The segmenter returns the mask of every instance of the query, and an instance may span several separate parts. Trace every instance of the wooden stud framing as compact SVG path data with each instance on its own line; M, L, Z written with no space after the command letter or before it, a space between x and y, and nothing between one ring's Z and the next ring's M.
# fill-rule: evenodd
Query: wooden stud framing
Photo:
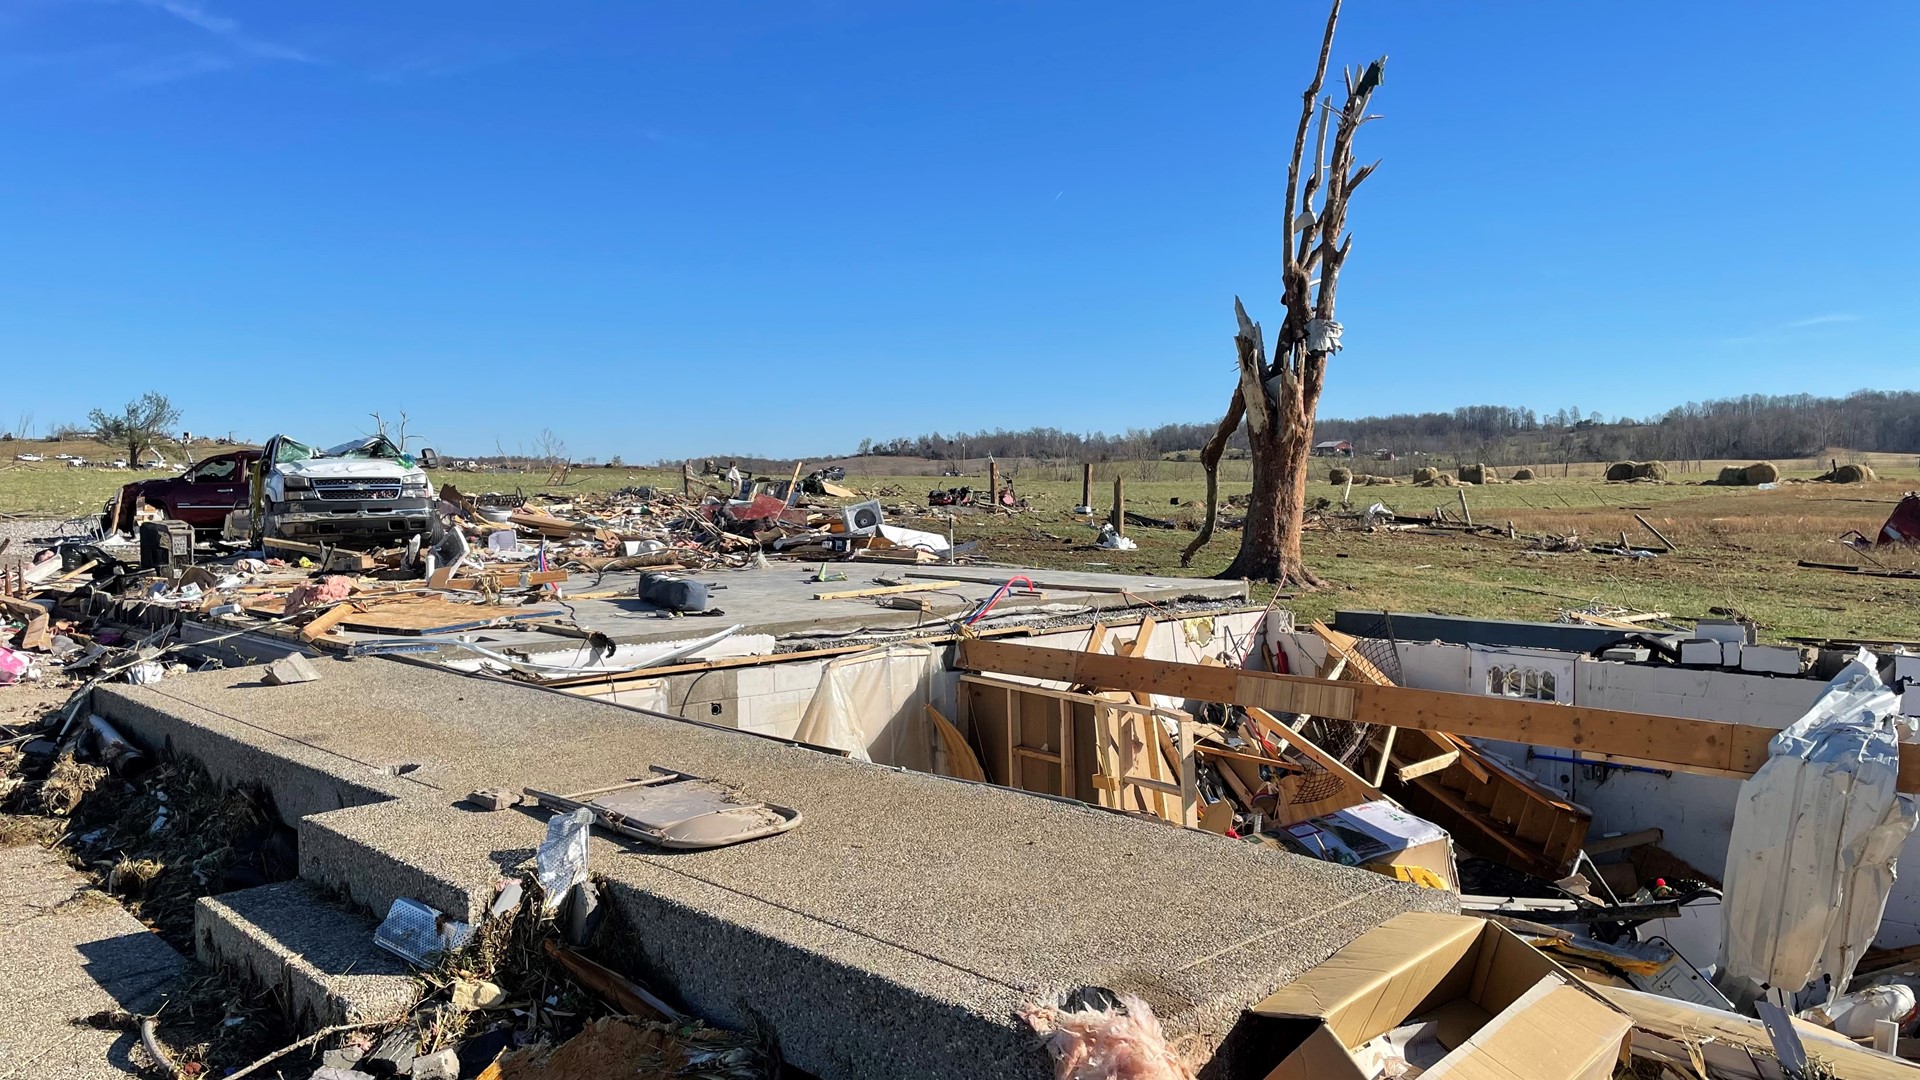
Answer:
M1358 722L1535 744L1656 763L1656 767L1715 775L1749 775L1767 760L1767 746L1777 729L1507 698L1355 683L1330 683L1313 678L1138 658L1101 655L984 640L968 640L960 643L959 664L967 669L1127 689L1185 699L1250 705L1276 712L1303 713ZM1898 788L1904 793L1920 793L1920 744L1903 745Z

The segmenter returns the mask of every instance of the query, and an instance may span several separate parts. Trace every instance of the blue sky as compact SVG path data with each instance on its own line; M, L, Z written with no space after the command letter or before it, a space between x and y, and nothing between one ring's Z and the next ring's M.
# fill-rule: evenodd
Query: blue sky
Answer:
M1231 390L1232 296L1273 326L1283 162L1325 9L1317 2L1016 2L903 0L532 3L182 0L6 0L0 17L0 428L30 410L41 427L156 387L173 393L191 429L332 441L400 409L442 450L515 449L551 427L576 454L639 460L726 451L783 455L850 449L861 437L1035 425L1107 430L1216 417ZM1343 416L1494 403L1643 415L1691 397L1920 386L1920 64L1920 4L1453 2L1349 0L1335 61L1392 56L1359 154L1386 159L1353 207L1355 249L1340 291L1347 346L1332 367L1322 414Z

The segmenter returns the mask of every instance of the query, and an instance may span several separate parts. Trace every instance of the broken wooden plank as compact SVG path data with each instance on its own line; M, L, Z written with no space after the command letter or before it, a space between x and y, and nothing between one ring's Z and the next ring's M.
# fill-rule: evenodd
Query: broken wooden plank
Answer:
M567 582L569 575L565 570L546 571L484 571L477 577L449 579L444 586L433 586L468 591L489 590L496 591L508 588L522 588Z
M311 642L319 639L354 613L353 605L349 602L341 602L325 610L301 627L299 635L303 640Z
M24 626L18 635L17 644L20 649L37 650L50 648L51 636L49 631L50 621L49 610L36 603L7 596L0 596L0 611L6 611L18 616L24 621Z
M1452 766L1461 760L1461 752L1456 749L1436 756L1399 766L1394 773L1396 780L1403 783L1440 771Z
M287 551L311 557L317 560L323 560L327 568L363 571L374 569L378 563L374 555L347 548L272 537L267 537L262 540L263 549Z
M1386 798L1381 791L1332 755L1327 753L1297 729L1286 725L1269 713L1256 707L1245 707L1246 715L1262 726L1271 729L1280 729L1292 747L1327 771L1339 777L1369 800Z

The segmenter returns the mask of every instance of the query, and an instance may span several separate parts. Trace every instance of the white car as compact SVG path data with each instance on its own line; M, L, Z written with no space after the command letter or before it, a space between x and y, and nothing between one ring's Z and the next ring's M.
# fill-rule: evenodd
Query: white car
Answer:
M128 461L124 459L116 459L110 463L110 468L121 469L127 469L129 465Z
M69 461L74 460L74 455L65 453L55 454L55 460Z
M39 462L44 461L44 456L37 454L24 453L15 455L15 460L21 462Z
M82 457L72 456L66 458L68 467L84 467L89 463Z

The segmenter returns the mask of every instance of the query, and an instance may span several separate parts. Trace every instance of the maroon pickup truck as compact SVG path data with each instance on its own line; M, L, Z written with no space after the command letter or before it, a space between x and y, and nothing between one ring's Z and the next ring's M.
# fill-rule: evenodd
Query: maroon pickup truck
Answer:
M127 484L103 510L102 525L104 532L131 531L135 512L141 500L161 511L167 517L189 522L196 532L219 532L230 512L249 506L251 471L261 451L245 448L209 457L195 463L179 476L143 480Z

